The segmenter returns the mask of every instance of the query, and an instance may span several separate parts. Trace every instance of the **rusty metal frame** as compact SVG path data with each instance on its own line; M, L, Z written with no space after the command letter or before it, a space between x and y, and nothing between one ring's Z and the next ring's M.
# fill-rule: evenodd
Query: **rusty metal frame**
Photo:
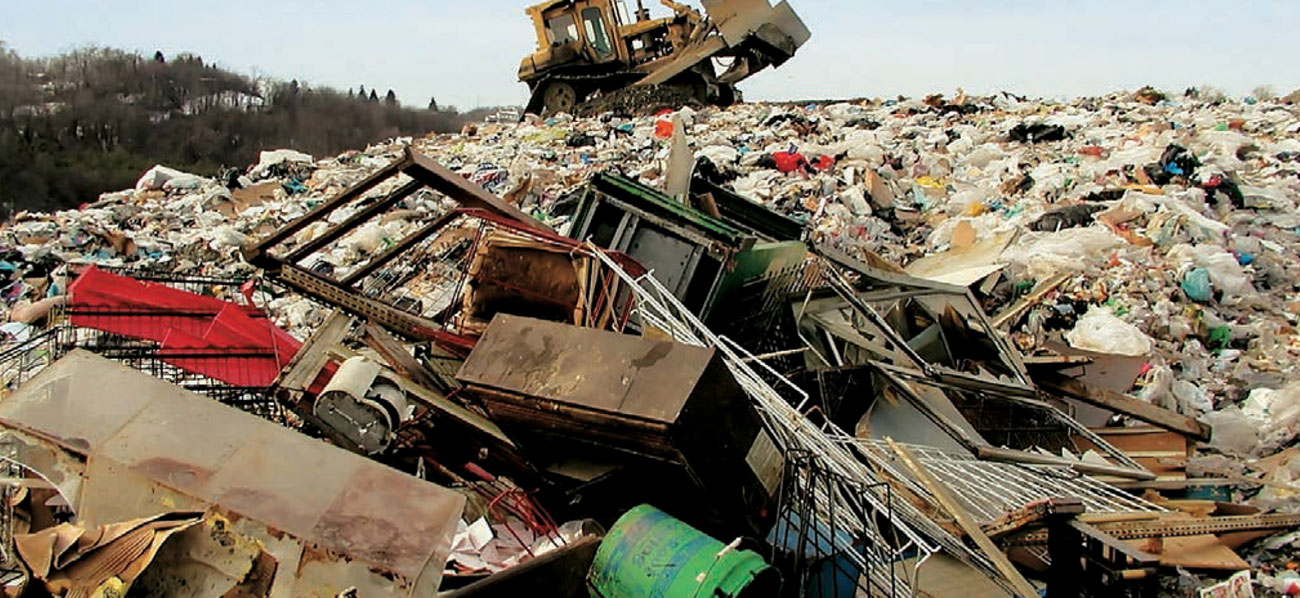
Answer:
M312 224L323 219L344 206L362 197L368 191L391 178L403 173L415 181L329 230L321 236L328 239L317 250L354 229L404 198L424 187L429 187L467 207L484 209L535 227L549 229L545 225L508 203L431 159L407 147L402 157L357 183L261 240L248 243L241 249L245 259L257 266L271 270L284 261L270 256L270 250L288 240ZM296 256L301 259L311 252Z

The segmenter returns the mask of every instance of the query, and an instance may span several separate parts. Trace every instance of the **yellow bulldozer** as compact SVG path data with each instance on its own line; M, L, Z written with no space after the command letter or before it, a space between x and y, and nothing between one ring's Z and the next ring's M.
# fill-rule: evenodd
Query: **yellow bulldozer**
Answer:
M639 89L671 88L703 104L728 105L739 100L736 84L767 67L783 65L811 36L802 20L785 0L774 7L766 0L701 0L705 13L671 0L660 0L673 14L655 19L640 0L631 8L625 0L550 0L525 9L535 25L538 50L521 61L518 78L529 86L532 93L526 112L536 114L571 112L586 100Z

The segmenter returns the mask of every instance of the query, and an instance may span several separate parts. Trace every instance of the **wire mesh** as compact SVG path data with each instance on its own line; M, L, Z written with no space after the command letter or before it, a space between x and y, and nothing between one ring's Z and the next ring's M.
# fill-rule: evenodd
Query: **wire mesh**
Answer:
M177 365L182 362L197 363L226 373L238 380L266 379L267 363L280 362L277 350L208 348L184 349L164 349L156 342L134 338L110 331L120 326L158 331L175 328L194 329L205 327L214 315L211 310L134 308L88 306L75 304L55 308L51 313L48 327L0 352L0 383L5 391L12 391L73 350L84 349L200 394L276 422L284 422L284 411L272 395L268 384L231 384ZM248 279L177 275L143 270L98 267L108 272L200 295L234 301L246 292L262 293L247 284ZM85 271L86 267L71 269L75 276ZM91 322L105 329L90 327Z
M845 440L853 438L834 426L819 427L801 414L809 399L805 392L734 343L713 333L652 276L631 277L601 252L598 256L626 281L638 299L633 317L645 328L654 328L681 343L718 349L725 362L762 416L766 428L787 457L798 452L815 458L820 469L858 486L851 496L836 486L816 485L800 501L818 515L818 523L868 540L872 550L847 552L843 554L858 570L871 573L866 578L873 596L912 596L918 571L930 556L942 549L985 572L998 583L1003 583L986 557L972 550L905 501L894 502L869 467L854 454ZM803 398L795 408L764 378L773 378L790 393ZM866 521L862 512L879 513L879 517ZM907 567L894 565L913 556L912 564ZM763 370L762 376L750 363Z
M781 489L781 508L770 539L772 562L784 571L786 581L784 589L787 596L899 595L898 576L894 574L896 555L888 543L883 545L867 531L875 528L875 522L892 514L894 499L888 483L864 484L826 469L815 455L801 451L795 451L788 455ZM883 495L886 509L882 510L860 498L869 495ZM806 500L812 496L825 497L826 501Z
M56 345L58 331L54 329L47 329L21 340L15 339L0 355L0 395L16 390L37 373L57 360Z
M981 523L987 523L1036 501L1055 498L1076 498L1081 500L1087 512L1112 514L1165 512L1166 509L1064 466L1029 465L982 461L960 454L932 447L907 445L929 472L952 492ZM905 469L898 467L891 448L883 441L867 439L853 439L852 444L863 448L874 464L920 495L929 494L920 484L915 483Z
M236 372L254 367L248 363L252 360L262 361L275 359L275 354L250 350L208 349L164 350L155 343L75 325L71 315L99 315L93 308L65 307L65 317L50 332L47 348L50 357L46 366L76 349L83 349L123 364L196 393L275 422L284 422L284 412L279 402L274 398L269 385L243 386L230 384L168 362L183 359L191 361L202 360L209 366L214 365L228 372ZM161 315L162 320L177 316ZM149 317L138 313L137 317Z

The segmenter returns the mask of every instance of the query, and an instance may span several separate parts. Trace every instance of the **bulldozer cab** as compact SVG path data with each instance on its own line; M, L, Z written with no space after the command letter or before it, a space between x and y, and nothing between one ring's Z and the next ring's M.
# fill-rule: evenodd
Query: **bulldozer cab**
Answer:
M627 62L626 50L618 41L617 33L621 24L614 0L554 0L528 8L537 32L538 52L531 58L538 68L547 64L571 61L581 55L588 62L594 64L616 61Z

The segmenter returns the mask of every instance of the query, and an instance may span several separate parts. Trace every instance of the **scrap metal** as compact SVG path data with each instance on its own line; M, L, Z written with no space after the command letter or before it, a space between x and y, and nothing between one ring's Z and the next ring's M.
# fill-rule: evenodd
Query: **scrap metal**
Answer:
M94 526L181 508L214 509L230 514L236 532L256 538L280 564L273 596L303 595L352 584L375 596L428 595L436 590L465 499L458 494L185 391L173 385L83 351L74 351L0 404L0 423L4 441L19 449L17 460L55 485L84 524Z

